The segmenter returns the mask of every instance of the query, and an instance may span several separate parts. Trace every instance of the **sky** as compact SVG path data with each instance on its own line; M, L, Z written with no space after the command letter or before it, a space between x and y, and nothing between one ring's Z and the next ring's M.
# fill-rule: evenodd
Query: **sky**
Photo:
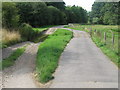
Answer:
M63 0L66 4L67 5L71 5L72 6L73 5L80 6L88 11L91 11L92 5L93 4L95 0Z

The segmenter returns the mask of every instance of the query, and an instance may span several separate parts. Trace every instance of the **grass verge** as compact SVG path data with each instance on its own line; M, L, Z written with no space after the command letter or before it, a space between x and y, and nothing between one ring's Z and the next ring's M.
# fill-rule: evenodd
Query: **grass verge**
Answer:
M46 25L48 26L43 26L39 28L33 28L33 29L37 34L36 33L35 38L32 39L34 40L30 40L35 43L42 42L49 36L45 34L42 33L45 31L54 26L57 26L55 25Z
M55 33L49 36L48 37L39 47L37 55L36 66L36 70L37 76L39 80L41 83L45 83L52 79L53 79L53 78L52 74L54 73L56 68L57 68L58 64L58 61L60 56L67 44L71 39L73 37L73 33L70 31L62 29L58 29Z
M34 31L41 32L48 29L49 28L33 28Z
M114 51L114 50L111 49L106 47L106 43L105 45L104 43L100 41L100 39L96 37L92 37L92 39L97 46L101 49L104 54L108 56L111 60L113 62L118 66L119 69L120 67L120 60L119 53Z
M47 35L43 35L45 34L38 36L33 40L32 41L32 42L37 43L42 42L49 36Z
M51 27L55 26L57 25L53 25L43 26L39 28L33 28L29 25L24 23L24 24L20 26L19 30L11 30L3 28L4 29L0 30L0 34L2 37L0 39L0 48L7 48L7 47L15 44L20 42L27 41L29 40L34 42L35 39L35 42L38 42L44 39L46 37L42 35L42 32L50 28Z
M24 53L26 46L23 46L25 47L19 48L12 53L9 57L5 59L0 62L1 67L0 68L2 69L12 66L15 62L15 60L17 60L19 56L20 56Z
M48 26L44 26L37 28L33 28L33 30L40 32L41 32L48 29L52 27L56 26L58 25L46 25Z

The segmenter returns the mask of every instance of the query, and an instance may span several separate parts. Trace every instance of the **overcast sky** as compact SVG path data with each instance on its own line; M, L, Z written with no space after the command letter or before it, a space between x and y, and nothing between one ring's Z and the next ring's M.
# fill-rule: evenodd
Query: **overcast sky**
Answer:
M92 4L93 4L95 0L63 0L66 4L67 5L77 5L82 7L88 11L91 11Z

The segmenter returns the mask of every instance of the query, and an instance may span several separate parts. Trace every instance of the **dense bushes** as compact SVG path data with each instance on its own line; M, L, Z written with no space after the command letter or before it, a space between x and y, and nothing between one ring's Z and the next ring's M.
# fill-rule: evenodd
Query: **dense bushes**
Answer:
M19 28L20 33L23 40L28 41L34 41L34 39L36 39L41 36L42 36L42 32L48 29L50 26L43 27L39 28L34 28L30 25L25 23L23 23Z
M32 27L28 24L23 23L20 27L20 33L23 39L28 40L32 40L30 39L34 38L35 34L35 32Z
M3 16L2 20L3 24L3 27L10 28L14 28L18 26L19 24L24 23L29 23L31 26L36 27L42 26L45 25L56 25L72 23L87 23L88 21L88 15L89 17L89 23L98 24L119 24L119 22L118 20L120 15L119 14L119 3L117 2L112 3L100 2L95 2L92 7L92 11L88 13L86 13L88 12L81 7L79 6L65 6L65 3L63 2L51 2L47 3L43 2L22 2L20 3L4 2L2 6L2 12Z
M34 3L17 3L17 7L19 8L20 19L21 17L22 22L28 23L33 26L36 27L44 25L57 25L71 23L87 23L87 14L86 9L85 11L82 7L76 6L70 6L66 7L62 2L46 3L48 4L41 2L37 3L33 2ZM27 8L32 8L29 10L27 10ZM58 6L56 5L57 3L58 5ZM27 15L27 19L26 17Z
M72 33L73 32L62 29L57 30L54 34L53 34L48 37L48 39L47 39L41 44L40 44L37 55L36 67L36 71L38 75L38 78L40 82L44 83L52 79L53 77L52 75L55 70L57 67L59 58L65 47L72 37Z
M65 24L66 23L65 18L65 16L63 12L62 12L58 9L52 6L48 6L49 16L49 20L48 21L49 23L47 24L57 25L61 24Z
M53 2L49 3L39 2L28 2L14 3L10 2L8 3L4 2L3 5L2 9L3 13L3 17L2 19L3 23L3 27L8 28L14 28L18 26L23 23L28 23L32 26L34 27L38 27L46 25L58 25L70 23L86 23L87 21L87 13L82 7L74 6L70 7L72 6L66 7L64 3L65 2Z
M16 4L18 9L19 9L19 13L21 21L20 19L21 24L22 23L28 23L34 27L37 27L45 25L52 25L65 24L64 14L61 13L64 13L57 8L52 6L47 6L46 3L42 2L36 2L38 3L34 2L30 3L26 2L27 3L18 3Z

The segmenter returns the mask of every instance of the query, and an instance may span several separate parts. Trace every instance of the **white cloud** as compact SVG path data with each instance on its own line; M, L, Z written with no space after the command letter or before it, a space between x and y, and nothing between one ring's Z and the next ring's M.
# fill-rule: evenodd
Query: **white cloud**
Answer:
M67 4L65 5L77 5L82 7L88 11L91 11L92 4L93 4L95 0L65 0L63 1Z

